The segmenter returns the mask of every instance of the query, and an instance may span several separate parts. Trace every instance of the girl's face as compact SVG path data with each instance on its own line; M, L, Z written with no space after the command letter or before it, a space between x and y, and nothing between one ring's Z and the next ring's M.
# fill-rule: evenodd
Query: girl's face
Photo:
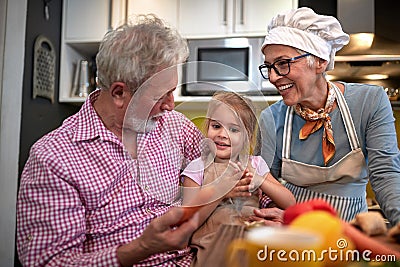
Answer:
M231 110L232 109L223 103L216 108L211 116L209 126L207 132L207 137L215 143L216 147L216 162L226 162L230 160L234 160L236 161L239 154L243 149L246 138L246 131L238 116Z
M287 75L279 76L272 68L269 74L269 80L278 90L282 97L286 105L291 106L299 103L306 107L312 106L319 94L316 87L318 76L317 74L321 74L324 71L315 67L310 67L307 62L307 57L304 57L290 62L290 71ZM279 60L289 59L300 55L295 48L284 45L267 45L263 51L265 58L265 63L272 64Z

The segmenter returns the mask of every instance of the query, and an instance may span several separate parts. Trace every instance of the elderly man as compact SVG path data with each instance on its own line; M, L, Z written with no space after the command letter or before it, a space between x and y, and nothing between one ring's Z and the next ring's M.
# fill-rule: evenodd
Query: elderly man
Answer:
M24 266L131 266L138 263L142 266L190 266L192 255L187 245L190 236L199 224L198 215L177 227L172 227L183 215L183 210L176 208L171 209L169 194L179 188L179 172L187 163L200 155L199 143L202 137L196 126L180 113L173 111L174 105L173 91L177 84L175 65L184 61L188 54L186 41L175 31L153 16L140 16L137 24L120 28L108 33L101 44L97 58L99 89L90 94L79 112L66 119L62 125L36 142L32 148L22 175L18 199L17 240L19 258ZM154 79L148 79L161 71L165 71Z

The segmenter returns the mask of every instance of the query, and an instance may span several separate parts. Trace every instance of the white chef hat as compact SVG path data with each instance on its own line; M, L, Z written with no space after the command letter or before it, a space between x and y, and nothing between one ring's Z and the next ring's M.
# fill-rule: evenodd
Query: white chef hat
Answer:
M287 12L276 15L271 21L268 27L266 36L261 50L263 51L266 45L271 44L278 44L287 45L310 53L329 62L326 71L331 70L334 66L334 57L336 52L349 42L349 35L344 32L343 31L340 24L336 18L331 16L321 15L316 14L312 9L306 7L302 7Z

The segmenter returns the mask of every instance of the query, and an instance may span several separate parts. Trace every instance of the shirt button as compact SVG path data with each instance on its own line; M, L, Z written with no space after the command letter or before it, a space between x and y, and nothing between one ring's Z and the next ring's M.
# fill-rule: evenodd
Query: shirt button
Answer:
M148 185L146 185L145 188L146 191L150 191L148 190L150 189Z
M147 206L146 211L146 213L151 213L150 207L149 209Z
M28 241L32 241L33 240L33 236L32 235L28 235L27 238Z

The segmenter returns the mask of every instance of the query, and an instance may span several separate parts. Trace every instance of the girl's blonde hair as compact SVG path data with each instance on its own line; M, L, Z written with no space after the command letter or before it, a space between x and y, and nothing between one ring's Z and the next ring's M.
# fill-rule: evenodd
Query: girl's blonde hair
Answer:
M205 123L205 131L207 131L210 124L211 119L210 115L214 113L217 107L223 105L227 105L238 117L240 119L246 130L247 136L248 138L250 154L253 153L256 143L256 138L258 127L257 118L255 112L255 107L252 101L247 97L237 93L228 91L217 91L213 95L208 107L207 116Z

